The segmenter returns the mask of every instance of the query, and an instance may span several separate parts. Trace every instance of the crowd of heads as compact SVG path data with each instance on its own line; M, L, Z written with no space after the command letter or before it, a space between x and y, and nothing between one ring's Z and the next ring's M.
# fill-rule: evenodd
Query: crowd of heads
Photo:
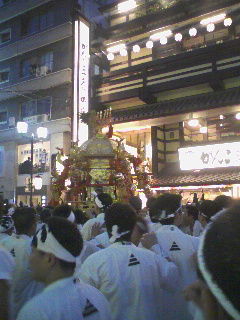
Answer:
M212 200L202 200L197 204L186 205L186 213L189 219L193 221L199 220L205 229L198 253L198 267L199 281L203 283L211 294L212 299L219 304L226 314L226 319L240 319L240 301L239 297L240 287L240 248L240 203L227 196L221 195ZM35 209L30 207L17 207L11 216L5 215L1 218L0 233L6 233L10 235L14 229L16 234L25 234L33 237L32 245L36 250L40 250L41 255L51 254L56 255L58 266L63 270L73 273L76 265L74 258L80 255L83 247L83 240L76 225L83 225L88 219L85 213L79 209L74 210L68 204L62 204L53 209L44 208L37 213ZM147 221L139 214L142 209L142 202L140 198L134 196L129 199L129 204L114 203L110 195L101 191L96 195L95 202L97 207L100 211L105 213L105 225L111 242L130 241L138 245L143 234L148 233L149 229ZM182 215L181 195L166 193L156 198L150 197L146 204L152 222L164 225L181 225ZM46 239L51 235L61 246L57 255ZM46 272L40 271L35 273L35 278L41 281ZM73 261L65 259L67 251L73 257ZM36 232L38 219L42 224L41 228ZM206 315L209 311L207 305L203 308ZM32 258L31 264L37 263Z

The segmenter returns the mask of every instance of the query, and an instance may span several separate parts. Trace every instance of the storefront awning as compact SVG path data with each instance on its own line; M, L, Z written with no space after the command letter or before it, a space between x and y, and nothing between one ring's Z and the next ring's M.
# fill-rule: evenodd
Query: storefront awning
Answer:
M186 171L174 170L174 172L168 169L168 170L164 169L159 175L159 176L151 180L151 187L165 187L188 186L198 186L211 185L234 184L240 184L240 167L235 167L231 168L223 168L209 169L190 171L192 172Z

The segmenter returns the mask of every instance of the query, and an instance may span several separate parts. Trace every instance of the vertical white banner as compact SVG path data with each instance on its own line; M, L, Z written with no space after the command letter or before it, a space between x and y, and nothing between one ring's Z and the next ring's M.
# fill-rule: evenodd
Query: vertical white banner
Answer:
M76 142L80 145L88 139L88 126L79 120L80 113L88 112L89 108L89 57L90 33L89 26L84 20L75 21L74 56L74 73L73 94L74 98L73 105L73 141Z
M4 146L0 146L0 177L3 177L4 175L4 169L5 151Z

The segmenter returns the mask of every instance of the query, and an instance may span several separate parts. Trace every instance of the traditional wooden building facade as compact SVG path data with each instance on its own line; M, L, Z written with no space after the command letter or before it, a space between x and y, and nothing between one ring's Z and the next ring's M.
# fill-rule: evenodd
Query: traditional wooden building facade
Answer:
M179 149L184 147L220 144L239 140L240 122L238 112L240 112L240 57L239 53L240 37L240 2L235 0L213 1L209 2L188 0L182 1L139 0L118 1L101 9L103 13L108 19L110 27L104 32L105 40L94 41L94 51L106 54L110 62L110 67L109 71L100 76L95 76L92 82L93 86L93 105L99 109L111 106L113 115L114 133L125 140L129 146L142 149L148 159L151 148L152 172L155 178L153 185L175 186L196 185L196 180L190 179L179 181L173 179L164 183L161 178L171 167L177 168L179 175L183 174L180 169L179 158ZM223 183L240 183L239 178L237 174L233 180L227 176ZM212 184L208 179L200 179L198 185ZM214 177L211 181L218 185L223 184L221 179ZM206 169L202 169L198 175L206 174ZM194 170L187 171L189 178ZM240 167L236 166L234 170L238 172Z

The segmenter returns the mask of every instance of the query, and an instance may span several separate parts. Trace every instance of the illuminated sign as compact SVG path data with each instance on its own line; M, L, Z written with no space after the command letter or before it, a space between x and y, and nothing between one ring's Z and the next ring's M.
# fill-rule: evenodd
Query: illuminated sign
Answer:
M180 165L181 170L203 169L208 168L227 167L240 166L240 142L234 142L230 143L200 146L194 147L182 148L178 148Z
M80 117L80 113L88 112L89 104L89 41L90 37L89 30L89 24L84 20L80 18L81 20L75 21L75 25L74 46L74 65L73 102L74 107L73 114L73 141L78 143L80 145L88 139L88 129L87 125L81 122Z

